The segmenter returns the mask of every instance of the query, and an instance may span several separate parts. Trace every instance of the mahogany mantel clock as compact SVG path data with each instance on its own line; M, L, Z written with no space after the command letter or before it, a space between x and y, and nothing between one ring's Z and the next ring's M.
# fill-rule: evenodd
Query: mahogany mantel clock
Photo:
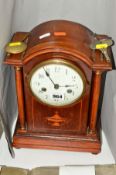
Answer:
M106 36L95 34L87 28L79 24L67 21L55 20L57 21L51 21L41 24L28 33L20 32L15 33L11 42L7 45L6 50L8 53L4 62L14 67L15 71L18 111L19 112L17 125L13 139L13 146L20 148L20 147L33 148L42 148L64 150L80 151L96 153L100 152L100 130L98 126L99 120L98 111L100 91L101 87L100 87L102 79L102 73L112 69L112 66L110 58L111 50L109 46L112 44L111 40Z

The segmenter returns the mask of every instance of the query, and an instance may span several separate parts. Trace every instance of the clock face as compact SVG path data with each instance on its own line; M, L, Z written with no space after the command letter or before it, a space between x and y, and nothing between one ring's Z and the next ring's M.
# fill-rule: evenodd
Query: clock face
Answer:
M67 61L60 59L55 59L51 60L45 61L36 66L31 72L29 76L29 84L31 91L36 98L38 100L46 104L54 106L65 106L73 103L81 98L84 92L85 86L85 77L81 70L71 63Z

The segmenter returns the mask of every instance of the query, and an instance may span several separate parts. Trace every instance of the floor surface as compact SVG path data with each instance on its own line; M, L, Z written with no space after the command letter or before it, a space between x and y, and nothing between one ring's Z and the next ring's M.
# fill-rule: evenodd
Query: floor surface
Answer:
M110 165L108 166L96 166L95 171L96 171L96 175L116 175L116 165Z
M3 166L2 168L1 166L1 175L62 175L58 172L60 172L59 169L61 168L57 167L47 167L35 168L31 170L30 171L26 169L16 168ZM95 169L95 173L96 171L95 175L116 175L116 165L111 165L107 166L96 166Z

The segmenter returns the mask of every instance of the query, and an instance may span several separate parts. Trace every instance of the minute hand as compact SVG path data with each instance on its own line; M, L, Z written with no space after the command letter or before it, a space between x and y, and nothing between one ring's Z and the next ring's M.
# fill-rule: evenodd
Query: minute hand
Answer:
M44 70L46 75L50 80L53 84L55 87L55 84L53 80L51 79L50 74L46 71L44 67L43 68Z

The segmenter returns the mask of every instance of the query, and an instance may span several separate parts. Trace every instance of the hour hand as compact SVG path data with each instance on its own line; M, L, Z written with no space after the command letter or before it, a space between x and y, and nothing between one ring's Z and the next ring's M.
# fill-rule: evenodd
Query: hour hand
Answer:
M62 87L71 87L78 86L76 84L74 85L69 85L59 86Z

